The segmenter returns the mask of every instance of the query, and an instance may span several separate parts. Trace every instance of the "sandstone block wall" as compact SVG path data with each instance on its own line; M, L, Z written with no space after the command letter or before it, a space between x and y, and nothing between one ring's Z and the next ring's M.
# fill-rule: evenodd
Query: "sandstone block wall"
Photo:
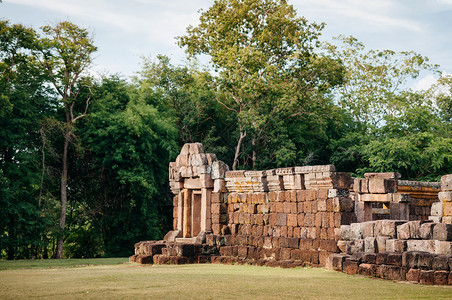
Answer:
M227 227L230 231L229 238L232 249L220 249L220 253L229 256L234 255L235 251L234 247L238 247L237 252L239 257L253 259L300 260L313 264L324 264L327 256L337 251L336 241L339 235L340 225L353 222L353 204L350 198L344 197L328 197L328 189L321 189L317 190L306 190L274 191L266 193L230 193L227 198Z
M380 220L341 226L341 238L338 242L338 247L342 253L329 255L326 266L332 270L341 271L350 274L359 274L393 280L418 282L424 284L451 285L452 281L452 225L427 221Z
M385 278L399 279L416 278L420 282L443 282L449 280L451 268L423 262L416 258L414 263L403 262L400 257L410 258L417 253L429 261L449 261L452 252L452 195L452 175L444 175L440 183L421 182L401 180L399 173L368 173L362 178L351 178L350 173L336 172L334 165L292 167L258 171L232 171L213 154L205 153L201 143L185 144L175 162L170 163L169 169L171 190L174 194L173 207L174 230L169 232L162 241L143 241L135 245L135 254L130 260L145 263L229 262L247 262L257 264L288 266L308 265L325 266L350 273L357 272Z
M355 201L355 210L358 222L382 219L421 220L426 220L430 218L431 214L432 205L438 202L438 191L439 193L442 185L438 182L423 182L400 180L400 174L395 172L390 173L366 173L363 178L355 178L352 189L352 196Z
M201 143L185 144L175 162L170 163L170 187L175 196L173 202L173 231L167 237L171 242L183 238L196 238L200 241L210 240L220 241L222 236L229 236L225 240L233 246L254 247L256 251L274 249L270 256L276 259L292 259L293 250L315 251L322 254L320 260L312 259L313 263L325 263L324 256L337 250L331 245L340 239L340 227L351 223L382 219L403 220L428 220L450 222L452 211L449 207L452 203L451 190L442 190L438 200L441 183L428 183L400 180L400 173L367 173L364 178L351 178L349 173L336 172L334 165L292 167L258 171L229 171L227 165L217 159L215 154L205 153ZM449 189L451 185L443 184L444 188Z
M436 202L432 204L431 219L437 222L442 222L448 224L452 224L452 174L442 176L441 181L441 192L438 193L439 202Z
M258 171L229 171L225 173L225 190L211 193L212 234L208 234L206 241L214 241L220 246L219 253L223 256L231 257L235 256L245 259L286 260L296 260L315 265L324 265L328 255L337 251L337 246L336 242L340 234L340 226L355 221L354 202L349 196L348 188L351 183L350 174L335 172L333 165L326 165Z
M452 225L441 223L435 223L431 221L413 221L389 220L380 220L346 225L341 225L341 238L338 242L338 247L343 253L352 254L359 252L373 253L388 252L393 252L400 253L410 251L419 251L442 255L452 255Z

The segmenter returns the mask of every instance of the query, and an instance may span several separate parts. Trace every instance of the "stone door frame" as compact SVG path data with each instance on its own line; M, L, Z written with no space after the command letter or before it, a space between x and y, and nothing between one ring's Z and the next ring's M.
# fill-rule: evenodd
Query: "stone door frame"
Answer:
M178 207L177 218L178 216L177 228L182 234L182 238L192 238L211 231L211 218L210 205L212 189L208 188L193 189L189 188L183 188L178 195ZM197 199L194 197L200 197L201 197ZM193 215L195 211L196 215ZM196 203L198 201L201 203Z

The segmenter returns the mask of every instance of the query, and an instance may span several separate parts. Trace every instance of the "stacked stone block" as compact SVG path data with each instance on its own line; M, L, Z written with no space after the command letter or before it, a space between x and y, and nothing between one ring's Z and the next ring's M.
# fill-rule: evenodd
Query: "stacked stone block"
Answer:
M353 200L349 197L347 189L351 182L350 174L334 172L334 165L274 169L265 171L230 171L225 174L226 188L230 193L223 198L227 208L227 227L223 227L223 236L219 235L219 230L213 230L213 236L206 239L224 244L219 250L221 256L255 260L298 261L314 265L324 265L329 254L337 251L336 241L339 236L340 224L350 224L354 219L354 209ZM306 176L311 179L306 183Z
M310 166L296 167L295 169L296 173L305 174L304 178L304 182L306 189L332 189L336 188L343 189L349 189L351 182L351 176L347 173L339 172L335 172L335 165L322 165L320 166Z
M205 254L213 251L207 247L200 244L182 243L163 241L143 241L135 244L135 254L129 258L129 262L134 262L142 264L177 264L200 263L210 262L209 256L205 255ZM214 254L216 249L213 249Z
M430 221L411 221L389 220L378 220L341 226L341 238L338 242L338 247L343 253L352 254L357 252L376 253L387 251L401 253L407 251L417 251L428 252L434 254L439 254L452 255L452 225L441 223L434 223Z
M452 224L452 174L448 174L441 177L441 192L438 193L438 199L439 201L432 204L431 216L430 219L436 222L442 222L448 224Z
M164 242L162 241L142 241L135 244L135 254L129 258L130 263L131 262L136 262L142 264L146 264L153 263L153 259L154 255L157 255L162 253L162 249L166 246Z
M426 284L452 284L452 239L452 225L441 223L434 223L430 221L414 221L380 220L341 226L341 239L337 244L342 253L330 255L327 262L327 268L351 274L360 274L394 280L403 280L414 281Z
M440 190L441 183L437 182L425 182L402 180L398 180L398 191L405 194L409 195L408 199L409 205L409 220L427 220L431 215L431 210L434 203L438 202L438 193ZM434 220L435 222L438 220Z
M225 216L216 203L212 206L213 202L211 198L213 194L220 194L226 192L225 174L228 170L228 166L221 161L218 161L215 154L209 153L205 153L202 144L198 143L190 143L183 146L180 153L177 157L175 162L171 162L169 166L169 179L171 191L175 196L173 199L173 230L179 232L170 239L173 241L177 238L181 237L184 233L185 237L189 236L190 216L191 209L186 207L191 206L193 192L201 198L201 217L202 221L200 235L212 230L212 226L217 230L223 222Z
M420 182L414 181L400 180L400 174L395 172L390 173L368 173L364 174L364 178L354 178L352 197L355 199L355 209L357 216L359 222L382 219L405 220L427 220L430 215L432 204L437 201L437 197L440 187L440 183Z
M437 255L426 252L410 252L396 253L392 252L370 253L358 252L352 255L342 254L334 254L329 257L327 263L327 268L338 271L344 272L351 275L357 274L391 280L404 281L408 281L416 283L432 285L452 285L452 257L445 255Z
M228 170L228 166L221 161L218 161L215 154L209 153L205 153L202 144L198 143L193 143L189 144L185 144L177 157L175 162L170 162L169 167L169 176L170 188L174 195L178 195L183 188L201 188L203 187L214 188L218 191L224 190L224 173Z
M213 192L211 196L211 207L210 205L211 211L212 233L217 235L224 234L228 232L227 223L228 219L227 200L226 194Z

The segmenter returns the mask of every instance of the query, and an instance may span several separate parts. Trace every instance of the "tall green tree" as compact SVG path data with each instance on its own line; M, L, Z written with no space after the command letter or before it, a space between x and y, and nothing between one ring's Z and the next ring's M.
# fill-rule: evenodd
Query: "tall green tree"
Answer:
M82 89L87 87L84 83L84 76L88 70L92 62L92 55L97 49L93 44L93 40L89 33L86 29L79 27L72 23L65 21L52 26L44 26L42 29L44 35L41 39L41 45L36 55L42 66L46 70L52 85L60 97L60 101L64 116L61 125L63 133L63 142L61 162L60 193L61 207L60 211L59 224L61 231L57 243L56 258L62 258L63 253L64 233L66 225L67 203L68 171L68 157L69 145L74 136L74 129L77 121L86 116L90 101L89 97L86 99L79 99L79 94ZM85 104L83 109L78 112L74 109L79 101L83 101Z
M154 60L145 57L142 69L136 79L139 93L148 103L153 105L170 120L174 120L175 125L178 130L178 143L180 148L186 143L201 142L207 151L215 153L225 161L232 161L230 148L236 143L232 139L235 132L235 116L215 100L217 88L216 79L206 70L199 70L197 65L173 65L168 57L160 55Z
M40 70L37 62L32 55L38 44L36 32L32 29L19 24L11 24L3 19L0 23L0 255L9 259L37 257L45 246L41 240L41 233L46 231L47 224L46 219L42 217L44 212L39 200L40 180L41 175L40 166L40 133L41 121L52 113L51 111L55 104L53 96L46 85L47 77Z
M427 97L434 99L434 105L438 108L440 117L445 123L449 124L449 127L452 126L452 76L443 74L438 80L438 82L431 87L427 92Z
M83 199L81 202L90 223L103 239L105 255L129 255L134 243L138 240L149 239L161 239L170 227L172 202L168 188L168 164L177 154L177 132L172 119L161 113L152 103L148 103L145 98L141 97L136 89L117 77L105 78L100 85L93 88L93 102L89 114L77 131L84 149L83 155L74 166L78 170L71 186L73 198Z
M336 98L339 105L351 113L356 122L366 127L376 127L381 126L384 117L388 115L397 116L401 109L409 106L408 99L397 96L406 90L406 84L408 80L416 79L422 71L435 70L438 66L430 64L428 58L412 51L405 51L397 52L390 50L366 50L364 44L353 37L339 36L335 39L339 43L324 43L324 48L328 56L341 62L345 68L343 84L335 86Z
M438 66L430 64L428 58L411 51L397 52L389 50L366 50L364 45L355 38L341 36L337 38L341 45L326 43L325 48L331 57L341 61L345 68L344 83L336 87L334 92L335 100L353 119L351 130L341 138L333 141L331 145L333 149L332 162L344 170L355 172L359 175L371 171L378 172L399 171L404 178L420 180L437 180L441 174L451 172L451 138L450 121L447 117L448 93L440 92L447 88L447 79L442 79L442 83L427 91L415 92L406 87L408 81L417 78L422 71L436 71Z
M426 97L425 92L412 93L406 92L403 96L412 106L398 113L396 117L389 115L385 117L385 125L375 131L376 136L362 146L361 151L363 156L368 162L368 169L379 172L396 171L401 173L404 178L418 180L438 181L442 175L450 173L452 169L452 135L451 124L442 120L440 115L433 105L432 100ZM362 171L367 171L364 167Z
M305 18L297 17L295 9L284 0L216 0L209 9L201 13L199 26L187 28L187 35L179 37L179 45L185 49L189 57L205 54L209 56L214 69L218 74L218 91L215 99L227 109L236 115L238 134L232 168L238 167L240 157L248 157L252 168L256 167L258 146L266 141L272 120L289 118L306 114L307 103L321 98L324 91L340 80L341 68L334 62L315 55L314 50L323 24L309 23ZM249 155L242 153L245 141L248 141ZM290 148L280 144L286 151Z

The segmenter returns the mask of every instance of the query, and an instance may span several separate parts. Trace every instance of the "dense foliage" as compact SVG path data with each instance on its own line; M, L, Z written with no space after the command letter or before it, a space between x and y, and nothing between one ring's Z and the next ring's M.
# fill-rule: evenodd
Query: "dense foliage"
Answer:
M341 37L329 43L320 43L318 39L324 24L308 23L285 0L216 0L208 10L202 11L199 26L187 28L187 35L177 39L190 58L188 65L173 65L168 57L144 58L141 70L130 80L117 75L103 78L94 77L90 71L94 42L87 31L69 22L43 27L40 31L0 20L0 254L2 258L15 259L22 258L124 256L130 255L135 241L161 238L172 226L172 200L168 185L168 163L174 160L181 146L188 142L202 142L207 150L236 169L263 169L287 166L334 163L339 170L361 175L365 172L399 171L405 179L436 181L443 174L452 173L452 77L443 76L427 91L414 91L406 87L408 81L416 78L424 71L437 71L439 67L429 63L427 58L413 52L396 52L388 50L366 50L363 44L351 37ZM211 60L210 66L200 67L195 60L196 55L207 55Z
M329 88L341 82L342 78L342 67L335 61L315 54L315 49L323 24L310 23L304 18L298 17L294 8L285 1L263 0L232 0L228 1L217 1L206 11L201 13L200 24L196 27L188 27L186 36L179 37L179 44L186 49L187 54L191 57L201 54L210 55L211 65L217 73L217 88L216 101L225 107L236 120L238 127L238 134L232 168L265 168L296 163L297 153L307 144L301 145L291 136L291 123L314 123L309 125L314 127L323 126L312 121L310 117L319 114L321 109L329 110L328 101L324 94Z

